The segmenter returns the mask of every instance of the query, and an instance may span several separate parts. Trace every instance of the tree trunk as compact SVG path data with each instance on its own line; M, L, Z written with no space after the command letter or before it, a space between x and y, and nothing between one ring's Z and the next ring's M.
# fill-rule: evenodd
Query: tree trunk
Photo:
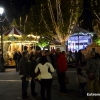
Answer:
M61 44L62 49L63 47L62 51L65 51L66 53L66 41L63 41Z

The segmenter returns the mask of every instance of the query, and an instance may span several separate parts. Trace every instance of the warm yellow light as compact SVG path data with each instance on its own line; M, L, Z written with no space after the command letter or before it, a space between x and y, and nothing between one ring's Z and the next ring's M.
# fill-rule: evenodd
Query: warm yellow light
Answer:
M39 36L37 36L30 34L26 36L29 36L27 37L39 38L41 37Z
M22 35L19 35L12 34L8 35L9 37L13 36L18 37L22 37Z
M25 40L27 41L13 41L9 40L11 41L4 41L4 43L8 42L19 43L17 42L21 43L24 42L22 43L26 43L30 44L30 41ZM31 43L38 43L38 41L31 41Z

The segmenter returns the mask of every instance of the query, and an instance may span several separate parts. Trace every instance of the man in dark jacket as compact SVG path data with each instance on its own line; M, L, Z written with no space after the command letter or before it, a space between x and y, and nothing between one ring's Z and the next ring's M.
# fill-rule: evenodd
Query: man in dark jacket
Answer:
M30 73L30 75L32 78L30 86L31 88L31 93L33 97L38 98L37 93L35 91L35 86L36 86L34 78L35 78L35 69L37 65L36 58L36 56L32 54L30 57L29 62L29 67L31 68Z
M17 64L18 60L17 61L18 54L16 50L13 55L13 59L15 62L15 67L17 72L17 68L18 62Z
M82 53L80 49L77 54L77 56L76 67L79 63L79 65L82 65Z
M29 74L30 70L30 66L29 68L28 64L29 66L28 62L28 58L27 60L28 54L27 52L23 52L22 55L22 57L19 63L20 70L19 75L23 76L21 77L22 83L22 96L23 100L31 100L30 97L27 96L27 92L28 86L29 81L27 79L29 78L30 72Z

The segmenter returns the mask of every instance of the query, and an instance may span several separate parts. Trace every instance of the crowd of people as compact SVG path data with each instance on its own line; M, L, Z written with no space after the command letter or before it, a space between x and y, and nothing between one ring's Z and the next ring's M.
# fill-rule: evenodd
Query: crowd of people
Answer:
M16 55L15 59L16 63L16 71L19 71L19 75L21 76L22 84L22 96L23 100L31 100L31 98L27 95L27 91L29 82L30 79L31 81L31 95L36 98L38 97L38 92L37 94L35 90L36 80L36 74L39 73L40 75L41 80L38 80L39 83L41 87L40 91L41 95L41 100L51 100L52 96L51 95L51 88L53 80L52 72L56 72L58 80L59 86L60 86L59 90L59 94L62 95L67 95L67 90L65 81L67 69L68 69L68 65L67 56L65 52L60 50L60 48L57 48L55 51L55 53L50 52L49 50L43 51L42 51L39 53L32 53L34 52L28 53L27 51L17 54L17 52L15 53ZM82 61L81 56L81 51L79 49L78 55L80 55L80 56L76 56L77 58L75 65L77 68L76 73L77 71L76 77L76 81L78 84L78 95L79 97L83 97L86 96L85 86L87 85L88 89L88 93L100 93L100 79L99 81L100 75L100 64L99 57L95 51L94 48L89 54L88 59L86 65L86 71L85 75L82 71L81 67ZM95 100L93 96L91 96L87 99L91 100ZM90 77L94 77L92 76L96 76L92 79L90 79ZM100 100L99 96L98 98L97 96L97 100ZM78 65L79 61L81 63Z
M58 47L55 54L54 54L49 51L50 50L43 51L39 53L30 52L32 53L30 53L26 51L21 53L17 52L14 53L13 59L15 60L16 64L16 71L18 71L20 76L21 76L22 84L22 96L23 100L31 100L29 96L27 95L27 91L29 83L29 80L31 80L31 85L30 83L31 91L31 95L36 98L38 97L38 93L36 93L35 89L36 81L38 81L34 78L36 78L36 74L39 72L41 79L42 80L38 80L39 83L41 87L40 91L41 95L41 99L44 100L51 100L51 88L53 80L53 78L52 73L55 72L57 73L59 85L60 85L60 89L59 93L63 95L67 95L67 91L65 81L64 83L65 76L66 78L66 73L65 73L67 70L67 62L65 52L61 52L59 48ZM45 92L47 92L47 96L46 94Z
M90 93L94 94L98 94L97 96L94 96L93 95L89 96L88 100L100 100L100 96L99 97L98 95L100 95L100 59L99 56L100 58L99 54L95 51L95 48L92 48L91 52L88 54L88 57L87 62L85 68L85 76L82 72L82 69L80 68L77 69L77 81L79 85L79 89L78 87L79 92L79 96L81 97L85 95L85 93L86 93L84 88L87 83L87 93L92 94Z

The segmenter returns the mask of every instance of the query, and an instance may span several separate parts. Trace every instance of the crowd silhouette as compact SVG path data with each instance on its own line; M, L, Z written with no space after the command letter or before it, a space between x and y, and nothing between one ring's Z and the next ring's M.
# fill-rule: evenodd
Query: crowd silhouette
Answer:
M83 55L80 49L78 52L76 50L74 53L70 51L67 54L65 51L61 51L60 48L58 48L54 51L56 52L53 52L49 50L45 50L37 52L33 52L23 51L22 53L17 51L17 52L14 53L13 58L15 60L16 64L16 71L19 72L20 77L21 75L22 85L22 96L23 100L31 100L30 96L27 95L27 91L29 82L29 80L31 80L31 84L30 87L31 91L31 95L35 98L42 98L40 99L43 100L52 100L51 89L51 87L53 80L52 72L56 72L57 77L59 85L59 90L58 94L61 95L66 96L68 92L66 83L65 82L66 74L69 67L69 62L70 64L73 60L74 61L74 65L76 68L76 80L78 88L78 97L81 98L85 97L87 92L90 93L100 93L100 61L100 57L98 53L96 52L95 48L92 48L91 52L89 52L88 57L86 60L85 69L85 73L83 73L82 68L84 64L83 59ZM38 95L38 93L36 93L35 88L37 80L36 81L35 76L38 71L39 70L40 75L41 79L42 80L38 81L41 87L40 91L41 95L40 97ZM90 100L96 100L94 99L96 98L92 96L91 95L90 97L86 99ZM94 73L95 77L92 81L90 78L90 75L92 78ZM99 100L100 100L100 99L98 96L96 99ZM87 85L87 90L85 90L85 88ZM47 95L44 94L46 93Z

